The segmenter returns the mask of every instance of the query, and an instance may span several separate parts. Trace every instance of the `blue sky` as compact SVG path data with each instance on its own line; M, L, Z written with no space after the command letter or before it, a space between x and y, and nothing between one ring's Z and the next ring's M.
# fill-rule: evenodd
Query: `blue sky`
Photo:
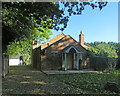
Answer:
M71 35L75 40L79 41L79 35L81 30L83 30L83 33L85 37L84 36L84 41L87 43L88 42L101 41L110 42L108 41L113 42L118 42L118 2L110 2L101 10L101 12L99 8L97 8L93 10L91 6L85 6L85 10L83 10L82 15L72 15L69 19L67 27L63 32L63 33L67 35ZM50 36L50 40L52 38L61 32L62 31L58 31L52 30L53 34L53 35Z

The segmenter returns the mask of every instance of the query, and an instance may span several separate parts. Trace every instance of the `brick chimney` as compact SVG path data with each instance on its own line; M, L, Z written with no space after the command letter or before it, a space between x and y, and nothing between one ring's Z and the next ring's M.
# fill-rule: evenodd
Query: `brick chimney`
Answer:
M37 40L34 39L33 41L32 48L33 49L37 48Z
M81 34L79 36L79 41L81 45L84 45L84 35L82 30L81 29Z

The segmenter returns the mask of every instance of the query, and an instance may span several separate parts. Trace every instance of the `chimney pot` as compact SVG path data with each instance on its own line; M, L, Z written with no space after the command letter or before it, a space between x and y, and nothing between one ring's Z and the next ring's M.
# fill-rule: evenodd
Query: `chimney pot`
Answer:
M83 33L81 29L81 35Z
M49 43L47 43L47 46L49 46Z
M82 30L81 29L81 34L79 36L79 41L81 45L84 45L84 35Z

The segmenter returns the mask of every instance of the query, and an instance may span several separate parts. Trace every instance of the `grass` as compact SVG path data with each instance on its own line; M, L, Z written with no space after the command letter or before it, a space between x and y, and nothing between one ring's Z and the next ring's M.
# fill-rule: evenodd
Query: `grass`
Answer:
M113 84L113 82L117 84L120 90L120 88L118 74L114 74L110 73L111 74L105 73L101 74L95 73L87 73L89 74L84 74L68 75L57 75L53 76L56 77L59 81L64 83L75 87L76 88L82 89L83 91L83 93L88 94L116 94L116 93L104 90L104 85L108 82L112 82Z
M13 65L15 66L10 66L10 71L37 71L37 69L34 68L30 65L15 65L17 66ZM38 70L38 71L39 71L40 70Z
M11 73L7 74L6 78L3 78L2 82L3 94L116 94L116 93L104 90L104 86L108 81L111 82L115 82L119 87L120 89L120 84L118 84L118 82L120 78L118 78L118 75L120 71L117 71L113 73L92 73L79 74L63 75L51 75L47 76L38 70L35 69L28 65L20 65L18 66L10 66L10 72Z
M51 76L47 76L40 71L35 69L30 66L26 66L20 65L18 66L10 66L10 73L5 76L7 77L3 78L2 79L2 92L4 95L7 94L64 94L64 93L68 94L68 93L72 94L77 92L76 89L75 89L71 87L70 86L58 81L56 78L52 78Z

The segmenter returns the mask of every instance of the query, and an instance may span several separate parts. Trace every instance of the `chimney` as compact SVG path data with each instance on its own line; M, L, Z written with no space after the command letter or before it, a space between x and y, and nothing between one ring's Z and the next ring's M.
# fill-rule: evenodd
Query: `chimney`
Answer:
M81 29L81 34L79 36L79 41L81 45L84 45L84 35L82 30Z
M47 43L47 46L49 46L49 43Z
M37 40L34 39L33 42L32 49L38 48L37 47Z

